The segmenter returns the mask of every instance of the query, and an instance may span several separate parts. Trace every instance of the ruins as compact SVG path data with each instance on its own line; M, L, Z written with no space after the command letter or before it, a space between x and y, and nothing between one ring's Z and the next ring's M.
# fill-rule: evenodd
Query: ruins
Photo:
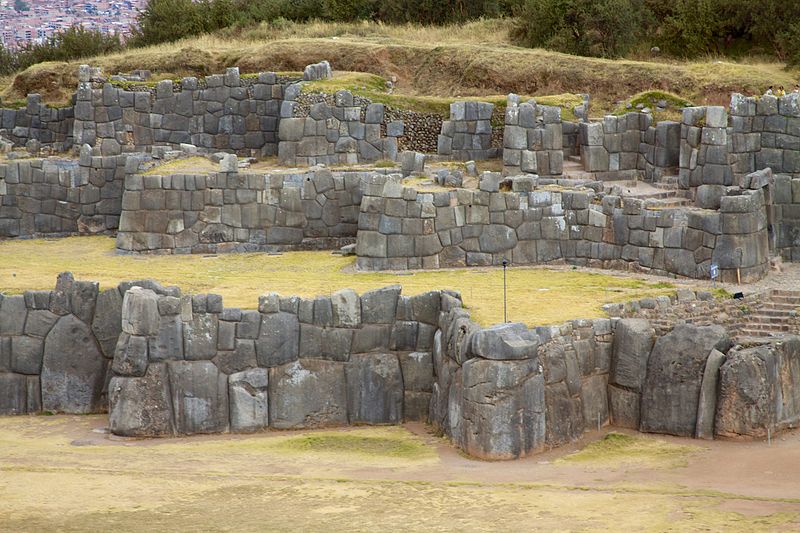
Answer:
M0 110L0 149L0 238L114 234L118 253L182 254L300 250L345 250L361 271L404 270L555 262L700 279L747 282L767 276L771 257L800 258L800 95L751 97L733 94L730 107L684 107L681 122L654 122L651 114L637 111L590 121L587 96L573 123L562 119L562 109L510 96L501 117L488 102L461 101L451 104L449 120L437 122L341 91L311 100L301 93L302 81L330 77L330 64L309 65L301 80L268 73L241 75L235 67L221 75L137 85L107 79L96 69L82 65L72 105L54 110L30 94L25 108ZM609 317L530 329L521 323L482 327L472 321L458 294L440 290L409 297L393 286L360 295L349 289L311 300L271 293L259 298L257 311L225 308L219 295L189 295L149 280L126 282L107 290L64 273L53 290L0 297L0 414L108 412L113 434L138 437L425 421L470 455L491 460L523 457L576 440L586 429L608 425L697 438L761 436L794 426L800 418L800 292L772 291L735 301L714 299L709 292L680 291L674 296L606 306ZM476 161L500 158L502 172L477 172ZM171 163L193 158L204 168L174 170ZM462 171L444 163L469 160Z

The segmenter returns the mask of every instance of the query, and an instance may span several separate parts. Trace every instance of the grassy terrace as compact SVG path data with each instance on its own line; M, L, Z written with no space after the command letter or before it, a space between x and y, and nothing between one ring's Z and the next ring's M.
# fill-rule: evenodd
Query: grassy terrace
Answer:
M124 280L153 278L164 284L180 286L185 292L196 293L212 292L222 294L228 307L255 308L259 295L272 291L285 295L313 296L326 295L343 288L352 288L361 293L371 289L392 284L402 284L405 294L415 294L436 289L450 289L460 291L475 320L485 325L503 322L503 278L501 269L478 268L400 273L356 273L353 269L354 259L323 252L295 252L274 256L261 253L211 256L132 256L114 254L114 239L107 237L73 237L53 240L20 240L0 242L0 292L18 293L31 289L49 289L54 286L56 275L63 271L71 271L80 279L99 281L103 288L111 287ZM606 274L590 273L578 270L521 267L508 270L508 319L534 325L553 324L576 318L603 317L602 304L670 293L672 284Z

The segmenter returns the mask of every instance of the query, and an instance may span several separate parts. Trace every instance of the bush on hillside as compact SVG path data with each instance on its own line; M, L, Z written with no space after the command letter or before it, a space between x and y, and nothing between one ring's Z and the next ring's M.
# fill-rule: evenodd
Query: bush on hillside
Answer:
M86 29L80 26L73 26L62 32L58 33L41 43L33 43L14 53L0 46L0 75L10 74L38 63L50 61L66 61L105 54L122 50L122 46L119 36L104 34L98 30Z

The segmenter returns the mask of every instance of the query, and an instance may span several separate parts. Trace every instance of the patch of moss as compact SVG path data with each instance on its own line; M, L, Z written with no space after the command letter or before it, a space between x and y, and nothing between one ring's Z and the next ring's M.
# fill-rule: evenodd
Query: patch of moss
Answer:
M591 443L582 450L558 459L557 462L570 463L600 463L604 464L613 463L643 463L651 466L656 465L671 467L685 466L689 456L699 451L699 447L672 444L662 440L638 436L634 436L613 432L600 439Z
M341 455L352 455L413 460L425 458L432 455L432 451L417 439L408 434L401 434L395 430L394 434L377 435L371 434L359 434L355 432L324 432L302 435L281 440L274 445L274 449L285 452L308 453L319 453Z

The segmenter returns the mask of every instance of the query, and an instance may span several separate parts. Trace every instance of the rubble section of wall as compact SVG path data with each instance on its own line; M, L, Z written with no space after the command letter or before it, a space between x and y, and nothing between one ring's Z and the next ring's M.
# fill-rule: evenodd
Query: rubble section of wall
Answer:
M307 65L304 70L303 77L303 81L313 81L332 78L332 70L328 61L322 61L315 64Z
M294 429L356 424L396 424L406 420L426 421L433 378L432 346L441 306L442 292L431 292L411 297L402 296L398 285L359 295L348 289L313 299L282 297L273 293L261 297L257 311L225 308L219 295L160 295L148 289L133 289L127 292L122 308L122 332L116 345L109 391L111 432L119 435L140 436L259 431L267 428Z
M326 169L318 169L300 173L252 174L241 172L233 165L223 171L207 174L187 174L157 175L152 171L146 175L137 174L129 175L125 183L120 224L117 240L117 250L129 252L189 253L210 253L297 249L336 249L355 240L361 197L361 180L369 174L365 172L332 172Z
M17 108L0 108L0 132L5 131L12 142L17 145L24 146L30 140L35 140L56 152L62 152L70 149L73 142L72 134L73 126L74 107L70 105L63 107L52 107L43 103L39 94L28 94L25 107Z
M107 384L115 346L121 330L120 319L123 293L127 288L122 286L101 291L95 282L76 281L69 273L59 275L54 291L28 291L21 295L0 297L0 415L52 412L79 414L105 412L107 407Z
M505 119L505 125L503 141L503 174L508 175L516 175L522 173L536 174L540 176L561 176L563 169L563 133L560 107L539 105L533 100L522 103L517 95L511 94L508 98Z
M39 235L92 234L115 230L119 223L126 161L127 157L123 155L106 157L94 155L91 147L83 146L79 161L54 158L15 159L0 164L0 237L27 237Z
M263 156L277 155L277 135L281 106L288 86L280 83L275 73L259 73L256 83L246 86L242 83L238 68L229 68L225 75L212 75L201 80L191 77L182 79L178 87L169 79L158 83L153 94L149 91L130 91L105 83L99 88L94 88L91 69L82 65L75 107L74 136L76 144L88 144L97 147L103 155L115 155L125 151L141 150L154 145L177 145L188 143L207 150L230 150Z
M442 123L441 131L438 137L438 154L452 159L465 161L490 159L497 156L497 150L492 148L492 128L491 121L494 108L493 104L485 102L459 101L450 104L450 118Z
M372 176L364 189L357 239L357 267L363 270L387 270L498 265L506 258L513 264L535 264L564 260L579 265L618 268L642 268L656 274L708 279L711 262L718 264L723 280L757 280L767 272L768 242L764 192L760 190L737 190L722 198L720 211L681 208L648 209L645 200L607 195L602 197L591 190L537 190L537 178L520 176L511 180L512 193L498 191L499 180L485 174L479 191L462 190L425 193L401 185L397 177Z
M391 122L382 127L385 116L385 106L381 104L368 104L362 119L361 106L356 104L350 91L338 91L335 96L335 105L331 106L322 101L311 106L308 116L302 117L294 116L296 92L287 94L278 133L278 160L284 165L347 164L377 161L382 159L397 160L397 138L404 133L403 122Z
M741 176L770 167L774 173L800 177L800 95L794 93L781 97L766 95L756 98L734 93L731 98L730 111L730 128L729 159L734 175Z

